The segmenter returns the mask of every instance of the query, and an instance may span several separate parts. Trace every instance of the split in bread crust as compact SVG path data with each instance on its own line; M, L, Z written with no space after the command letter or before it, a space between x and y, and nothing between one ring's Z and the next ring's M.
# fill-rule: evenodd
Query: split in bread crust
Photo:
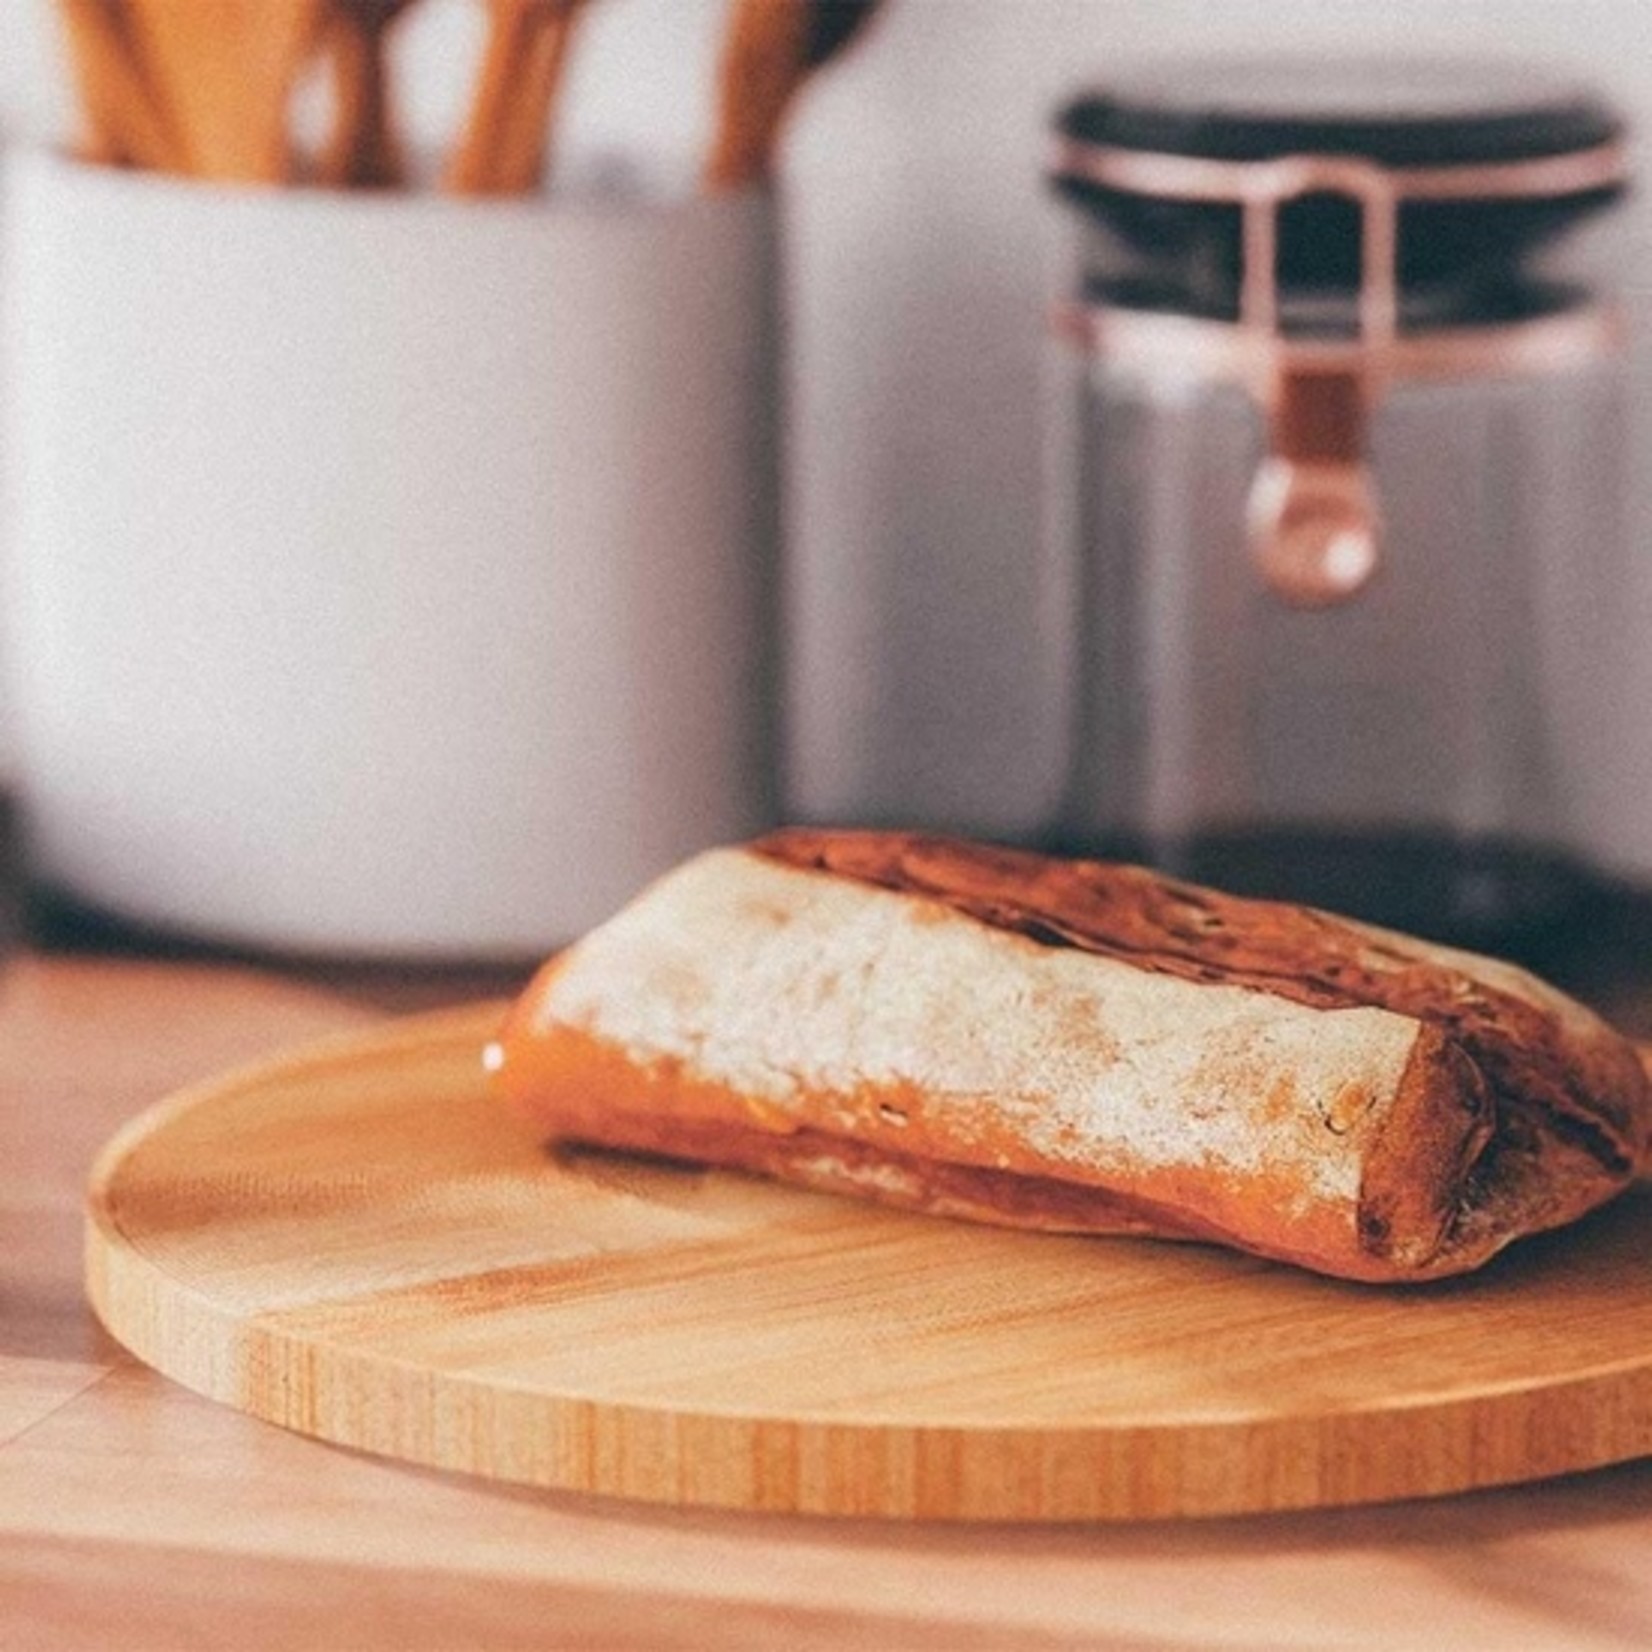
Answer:
M947 1214L1057 1231L1212 1239L1351 1279L1421 1280L1470 1270L1518 1236L1570 1221L1627 1185L1647 1155L1648 1079L1633 1049L1580 1006L1512 967L1291 906L1239 900L1130 867L1071 861L914 834L794 831L692 860L545 969L515 1009L493 1053L501 1089L556 1139L673 1154Z

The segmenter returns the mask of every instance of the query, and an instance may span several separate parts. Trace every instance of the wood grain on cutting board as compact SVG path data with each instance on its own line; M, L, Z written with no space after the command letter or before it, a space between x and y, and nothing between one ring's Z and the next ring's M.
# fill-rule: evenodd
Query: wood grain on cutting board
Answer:
M1573 1231L1528 1243L1472 1279L1408 1290L1349 1285L1205 1247L1023 1235L906 1215L730 1175L587 1154L551 1156L487 1094L478 1055L500 1011L486 1007L418 1020L207 1084L138 1121L108 1149L94 1181L89 1283L104 1322L144 1359L201 1393L308 1434L419 1463L511 1481L674 1503L892 1517L1022 1521L1207 1515L1428 1496L1592 1467L1652 1452L1652 1195L1636 1192Z

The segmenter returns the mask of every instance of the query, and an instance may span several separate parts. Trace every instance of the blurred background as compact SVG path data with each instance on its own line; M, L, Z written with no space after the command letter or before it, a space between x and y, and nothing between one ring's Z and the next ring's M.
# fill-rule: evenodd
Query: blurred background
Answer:
M922 818L1013 834L1063 762L1062 686L1030 663L1051 599L1039 551L1047 433L1041 411L1058 218L1043 177L1050 114L1070 92L1122 62L1172 51L1317 54L1353 51L1516 56L1574 71L1618 100L1634 122L1636 168L1643 172L1652 120L1652 10L1641 0L1386 0L890 0L865 43L810 92L784 147L782 200L787 387L788 656L787 813L844 819ZM689 173L708 125L721 0L599 0L570 68L559 143L569 176L650 162ZM1652 559L1637 554L1622 599L1605 773L1586 825L1592 851L1613 870L1652 876ZM417 145L442 146L459 122L484 19L473 0L425 0L393 43L407 126ZM74 129L58 24L47 0L10 0L0 11L0 107L11 144L52 143ZM1607 278L1627 296L1640 340L1652 335L1652 209L1643 190L1613 225ZM1652 523L1652 373L1637 366L1631 420L1630 543L1644 545ZM0 754L10 749L0 704Z

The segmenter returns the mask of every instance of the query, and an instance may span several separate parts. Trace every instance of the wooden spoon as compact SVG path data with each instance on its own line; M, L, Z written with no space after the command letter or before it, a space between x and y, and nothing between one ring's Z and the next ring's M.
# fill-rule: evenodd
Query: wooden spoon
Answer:
M442 178L443 188L455 193L476 194L528 193L543 183L553 106L563 77L576 17L588 0L489 0L490 21L487 42L467 123Z
M291 176L291 156L287 124L288 101L301 65L313 49L327 14L326 0L127 0L133 20L133 35L178 125L181 148L179 168L197 177L239 182L282 182Z
M564 0L548 8L527 53L520 62L491 170L496 190L503 193L532 193L542 186L549 163L553 118L579 16L589 0Z
M719 66L715 137L704 173L706 189L725 193L764 181L771 177L781 130L803 84L855 40L875 10L879 0L733 0Z
M385 44L390 28L409 7L413 0L334 0L323 28L333 76L335 106L331 134L317 162L316 181L339 186L393 187L406 180L405 156L392 104L392 91L385 59Z
M176 164L178 142L167 115L136 53L123 0L56 0L79 93L84 132L78 151L83 160L164 170Z

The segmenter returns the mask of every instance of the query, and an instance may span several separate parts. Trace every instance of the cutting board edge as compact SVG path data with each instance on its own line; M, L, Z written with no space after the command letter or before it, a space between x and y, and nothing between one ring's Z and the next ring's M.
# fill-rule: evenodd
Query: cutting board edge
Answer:
M248 1087L336 1070L340 1064L468 1048L496 1022L498 1004L409 1018L367 1034L344 1034L194 1086L158 1104L126 1125L100 1153L87 1194L86 1261L87 1296L104 1327L140 1359L190 1390L301 1434L418 1465L558 1491L687 1506L853 1517L1026 1523L1204 1518L1437 1497L1580 1472L1652 1454L1652 1363L1583 1373L1573 1381L1429 1403L1429 1460L1407 1449L1412 1401L1288 1417L1058 1428L1033 1424L893 1424L822 1417L722 1413L540 1393L444 1373L442 1402L422 1421L418 1396L431 1385L428 1371L338 1344L323 1344L338 1388L360 1387L335 1410L305 1388L302 1372L314 1368L318 1341L230 1311L159 1265L122 1227L112 1188L132 1150L187 1111Z

